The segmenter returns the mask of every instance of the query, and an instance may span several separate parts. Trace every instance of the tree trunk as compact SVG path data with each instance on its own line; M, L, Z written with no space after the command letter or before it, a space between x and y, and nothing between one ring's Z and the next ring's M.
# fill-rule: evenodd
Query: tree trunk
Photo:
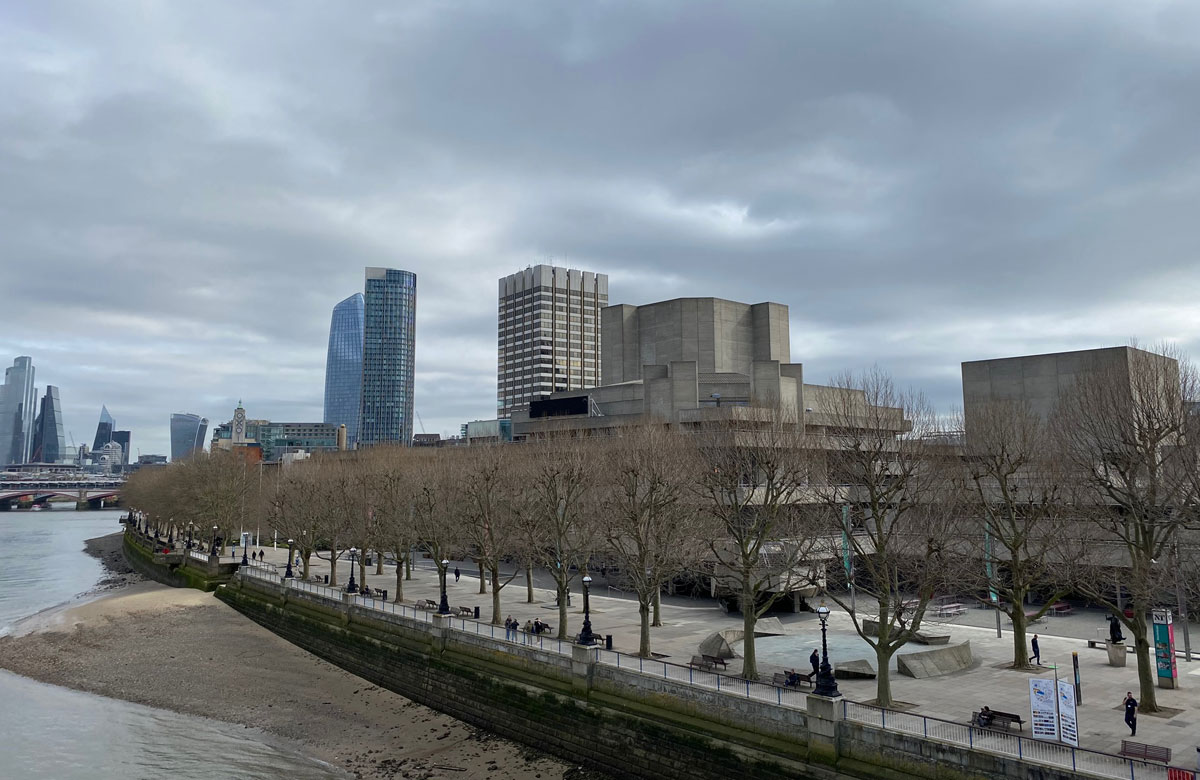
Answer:
M411 581L413 577L412 572L413 564L411 551L404 555L403 561L405 572L405 579Z
M501 589L499 583L498 565L491 569L492 587L492 613L491 624L498 625L502 623L501 614Z
M888 647L887 643L881 640L876 649L877 685L876 706L883 708L892 706L893 702L890 686L890 660L894 652L893 648ZM885 630L881 625L881 631Z
M1015 597L1013 601L1015 606L1010 617L1013 628L1013 661L1012 668L1018 670L1030 669L1029 656L1026 643L1026 620L1023 608L1019 600Z
M639 596L640 637L638 654L645 658L650 658L650 606L647 599L643 596Z
M332 587L337 585L337 557L335 553L331 551L330 568L330 578L328 584Z
M1156 665L1146 633L1147 626L1145 614L1146 609L1137 609L1132 620L1134 637L1135 655L1137 662L1140 693L1138 708L1140 712L1150 713L1159 711L1156 698Z
M308 554L304 554L302 560L303 567L302 578L305 580L309 579L310 573L310 558ZM291 554L289 551L289 555Z
M653 619L652 626L659 627L663 625L661 619L661 587L656 584L653 596Z
M477 561L478 566L479 588L478 594L486 594L487 592L484 568L482 558Z
M404 566L399 562L396 568L396 584L395 603L400 603L403 599Z
M742 677L749 680L754 680L758 679L754 631L757 619L754 603L747 603L753 597L749 594L744 593L742 599L743 625L744 629L743 650L743 666Z
M365 564L365 559L359 559L359 581L360 586L366 586L366 577L365 573L366 569Z
M375 575L383 575L383 556L380 552L376 552L376 568Z
M558 582L556 587L558 599L559 625L557 635L558 640L565 640L568 638L567 631L567 603L569 592L566 582Z
M527 595L526 603L534 603L534 594L532 572L532 566L528 563L525 567L525 572Z

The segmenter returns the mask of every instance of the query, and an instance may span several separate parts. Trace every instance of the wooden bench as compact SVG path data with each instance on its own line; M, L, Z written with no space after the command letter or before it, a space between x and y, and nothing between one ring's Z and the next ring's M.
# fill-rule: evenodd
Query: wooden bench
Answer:
M437 609L439 605L435 602L428 599L420 600L415 602L415 606L417 609L428 610L433 610Z
M724 669L727 669L727 665L726 660L718 656L704 654L702 658L713 666L719 666Z
M1066 602L1056 602L1049 608L1049 614L1058 616L1063 615L1068 615L1073 613L1073 607Z
M990 712L993 717L992 722L985 728L995 728L1002 725L1006 730L1013 724L1018 724L1019 730L1023 730L1023 725L1025 721L1018 714L992 710ZM971 717L971 725L978 727L978 723L979 711L974 711Z
M455 612L461 617L474 617L474 608L467 606L459 606L454 608Z
M714 668L714 664L708 660L702 655L693 655L689 663L690 667L706 670L711 670Z
M787 675L783 673L774 673L772 682L776 687L797 688L804 685L813 686L812 678L814 674L797 674L799 681L795 686L787 684Z
M934 608L934 617L955 617L965 614L967 610L966 606L960 603L949 603L940 605Z
M1129 740L1122 740L1119 755L1129 758L1135 758L1161 762L1165 764L1171 762L1172 748L1141 743Z

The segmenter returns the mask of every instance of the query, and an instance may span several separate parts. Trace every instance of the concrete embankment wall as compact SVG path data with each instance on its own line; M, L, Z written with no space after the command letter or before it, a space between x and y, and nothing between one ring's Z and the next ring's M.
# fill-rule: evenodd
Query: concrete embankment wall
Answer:
M157 556L153 549L135 531L127 530L123 537L123 553L126 560L133 569L153 580L162 584L174 587L188 587L210 592L220 584L228 582L236 568L227 564L218 565L215 569L185 557L177 564L167 563L163 556Z
M844 720L840 701L809 697L807 712L597 663L595 649L574 647L571 657L452 630L448 620L432 624L331 601L258 579L237 581L217 590L218 598L287 640L374 683L471 724L575 762L588 764L619 778L667 778L713 780L796 778L839 780L846 778L886 778L890 780L962 780L980 778L1068 780L1078 775Z

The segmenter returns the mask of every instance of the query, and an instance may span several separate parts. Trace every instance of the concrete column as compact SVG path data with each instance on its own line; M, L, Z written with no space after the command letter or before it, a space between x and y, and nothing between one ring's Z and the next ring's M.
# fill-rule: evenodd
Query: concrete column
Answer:
M1115 667L1125 667L1127 664L1127 650L1124 642L1108 642L1106 645L1108 656L1109 665Z
M599 645L586 645L572 644L572 686L576 695L582 698L586 698L591 686L593 671L598 661Z
M839 751L839 734L838 723L843 720L843 699L808 694L807 701L808 727L810 756L814 759L830 765L837 762Z
M432 614L433 636L433 647L434 651L439 653L444 652L446 648L451 627L452 616L448 615L436 614Z

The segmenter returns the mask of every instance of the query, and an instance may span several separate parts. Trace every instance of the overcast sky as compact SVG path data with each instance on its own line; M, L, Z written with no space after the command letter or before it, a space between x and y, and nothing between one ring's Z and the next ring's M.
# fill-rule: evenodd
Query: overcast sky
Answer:
M960 361L1168 339L1196 355L1200 334L1200 4L1148 2L612 2L47 2L0 4L0 361L31 354L40 386L59 385L69 432L90 444L103 403L142 453L169 451L169 413L188 410L224 422L240 397L252 418L320 420L329 316L335 303L363 287L363 266L398 266L418 275L416 407L428 432L452 434L463 421L495 416L496 279L543 261L610 274L610 302L641 304L684 295L779 301L791 307L792 355L811 383L877 363L948 411L961 402Z

